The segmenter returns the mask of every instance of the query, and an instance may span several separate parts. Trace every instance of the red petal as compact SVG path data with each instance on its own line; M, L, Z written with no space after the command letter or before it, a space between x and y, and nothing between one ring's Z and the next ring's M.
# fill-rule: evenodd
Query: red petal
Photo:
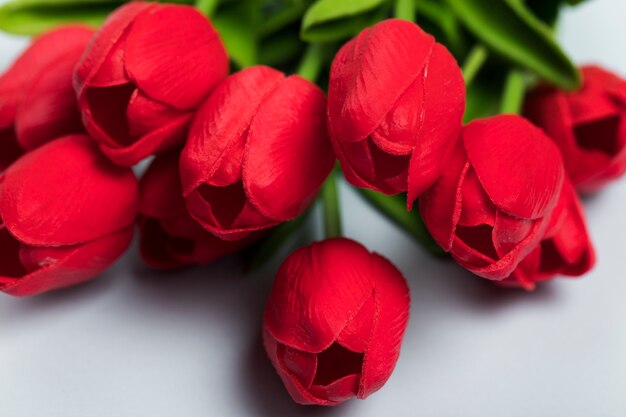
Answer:
M534 228L535 221L526 219L513 218L505 213L499 211L496 215L496 220L493 229L493 243L499 257L503 257L517 246L521 242L525 240Z
M130 30L126 44L125 57L127 74L147 96L182 110L189 110L199 106L216 84L228 74L229 64L226 52L218 34L207 19L193 7L180 5L159 5L140 14L136 17Z
M322 398L330 403L326 405L335 405L355 397L359 386L359 375L352 374L337 380L330 384L324 386L316 385L311 386L310 390L311 394L318 398Z
M135 18L144 12L159 6L155 3L134 1L120 7L110 14L99 30L95 34L77 67L74 76L74 86L80 98L83 94L86 85L101 86L117 85L122 77L122 63L124 49L120 46L120 41Z
M37 38L33 42L0 79L0 129L8 127L13 124L17 108L25 89L32 81L37 79L48 71L59 60L73 59L65 56L73 57L82 52L93 33L91 29L79 26L66 26L47 33Z
M126 116L128 121L129 133L130 137L139 137L147 135L165 125L169 124L187 116L189 113L177 110L153 100L146 96L138 90L135 90L128 103L128 107L126 111Z
M335 158L326 131L325 116L326 100L321 90L309 81L297 76L293 76L286 79L263 103L251 124L246 147L243 171L243 181L247 196L252 204L267 217L280 221L291 220L303 212L313 200L333 166Z
M463 184L470 166L464 149L461 143L458 143L449 163L449 167L431 189L420 198L419 203L420 212L424 222L430 233L438 244L447 252L452 248L454 233L462 213L462 200Z
M106 236L132 224L136 215L138 201L137 182L131 170L115 166L97 151L95 144L88 136L75 135L56 140L22 157L5 172L0 197L0 213L6 226L17 239L29 245L72 245Z
M280 72L264 66L255 66L239 72L229 77L218 86L198 112L192 125L187 142L181 157L181 174L186 195L204 182L216 186L227 186L241 180L241 169L244 149L250 124L266 96L277 87L285 75Z
M54 63L26 88L17 110L15 125L18 141L23 149L32 150L53 139L70 134L84 132L74 90L71 79L74 68L81 53L79 49L72 54L68 54L62 59Z
M465 84L460 70L453 56L441 44L435 44L431 57L423 73L422 87L425 93L420 116L421 124L411 159L409 171L407 201L410 209L414 200L430 187L442 173L461 131L462 120L465 107Z
M23 154L23 150L21 148L18 144L13 129L9 128L10 129L0 129L0 174L11 164Z
M534 219L545 216L552 210L558 199L564 178L564 171L559 151L545 134L525 119L518 116L504 115L472 122L466 126L463 133L463 140L469 159L486 191L495 205L513 216Z
M30 263L41 265L41 268L4 286L0 285L0 291L15 296L28 296L75 285L94 278L100 274L122 255L130 244L132 240L134 228L131 226L114 233L77 246L53 248L25 248L22 257L26 259L30 258Z
M178 166L179 153L173 152L158 157L153 161L141 179L140 183L139 208L139 212L145 216L157 218L165 218L188 214L182 194Z
M485 225L494 226L496 215L496 208L491 201L482 186L474 170L470 168L467 173L462 185L462 209L458 224L462 226L476 226Z
M375 304L375 312L371 336L365 354L363 370L359 387L358 398L365 398L382 387L389 378L395 366L399 356L402 339L408 322L410 301L408 286L401 272L387 260L378 254L372 254L370 274L375 278L374 300Z
M351 142L363 140L379 126L396 102L416 79L424 67L434 44L434 38L424 32L416 24L396 19L388 19L362 32L359 36L347 44L340 50L332 64L329 89L329 103L328 112L329 128L334 140Z
M369 298L374 288L374 283L371 278L371 255L361 244L345 239L330 239L295 251L285 260L277 274L267 305L264 318L264 324L266 331L281 343L293 348L308 352L320 352L329 347L347 325L353 315Z

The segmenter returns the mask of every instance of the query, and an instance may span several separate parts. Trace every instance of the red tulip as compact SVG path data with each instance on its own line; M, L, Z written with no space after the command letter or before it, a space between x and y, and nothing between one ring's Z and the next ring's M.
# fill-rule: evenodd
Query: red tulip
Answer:
M414 24L403 20L392 19L384 21L366 30L342 47L332 63L329 88L328 121L331 139L347 180L355 186L369 188L389 195L407 192L409 205L438 179L443 170L460 132L465 105L465 87L461 72L455 60L445 47Z
M594 192L626 172L626 81L598 67L582 67L584 84L581 90L574 92L567 92L544 86L539 87L526 98L525 115L542 128L552 137L562 153L566 169L577 189L586 192Z
M172 152L156 158L142 178L140 185L139 221L141 254L146 263L157 269L173 269L195 264L208 264L242 249L253 241L257 236L233 242L223 241L204 230L188 213L182 194L179 171L179 153Z
M0 176L0 291L17 296L32 295L77 284L95 277L112 264L126 249L131 242L138 201L137 182L131 170L117 167L100 154L92 139L82 135L72 135L51 142L21 157Z
M391 375L399 356L401 343L408 319L410 302L408 288L402 274L388 260L377 254L368 252L365 247L349 239L339 238L326 240L298 250L289 256L278 271L264 315L264 344L271 361L293 399L301 404L334 405L354 397L363 399L382 387Z
M325 115L326 102L322 91L314 84L298 76L289 76L267 67L255 66L228 77L215 91L197 113L181 158L181 174L184 194L190 214L206 229L217 236L231 240L239 239L255 231L265 229L295 218L310 205L333 166L335 158L326 132Z
M50 32L37 38L33 42L0 79L0 173L22 154L58 137L74 133L84 132L72 84L72 72L93 33L92 29L76 26L67 26Z
M464 267L482 277L493 280L501 280L509 276L521 261L537 246L544 235L561 190L565 175L560 155L555 145L544 133L522 117L509 115L503 115L472 122L466 126L446 170L438 181L420 200L420 211L428 229L441 247L452 254L453 258Z
M541 241L540 246L524 259L510 277L498 282L499 285L510 287L520 287L532 291L537 283L551 279L558 275L580 276L591 270L595 262L595 253L587 230L584 212L581 204L570 181L566 180L560 197L549 224L547 232Z
M158 153L182 143L189 123L195 110L204 100L217 83L228 74L228 58L219 36L208 20L192 7L180 5L163 5L145 2L132 2L115 11L96 34L75 72L74 81L85 125L104 153L117 163L130 166L151 154Z

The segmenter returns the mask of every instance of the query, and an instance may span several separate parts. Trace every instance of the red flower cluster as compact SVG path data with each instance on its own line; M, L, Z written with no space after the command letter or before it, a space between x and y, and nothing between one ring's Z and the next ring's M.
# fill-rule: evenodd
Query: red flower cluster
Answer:
M406 193L409 210L419 197L419 211L434 240L463 267L500 285L529 289L558 274L578 276L590 270L596 260L576 190L593 190L626 171L626 82L598 68L584 68L585 88L569 94L542 86L529 96L525 113L544 130L520 116L500 115L462 125L466 91L460 69L450 53L415 24L394 19L371 26L341 48L331 66L328 104L322 90L310 81L263 66L250 67L229 76L227 52L211 23L192 7L133 1L114 12L98 31L68 26L38 38L0 80L0 291L19 296L36 294L92 279L112 264L128 248L136 222L139 226L141 255L151 267L167 269L211 262L238 251L262 237L271 228L298 217L311 205L338 158L349 183L391 195ZM385 384L397 361L409 311L409 290L400 272L386 259L347 239L337 237L295 251L279 269L264 317L264 343L269 356L295 402L332 406L353 397L364 398ZM151 155L157 155L139 183L129 167Z

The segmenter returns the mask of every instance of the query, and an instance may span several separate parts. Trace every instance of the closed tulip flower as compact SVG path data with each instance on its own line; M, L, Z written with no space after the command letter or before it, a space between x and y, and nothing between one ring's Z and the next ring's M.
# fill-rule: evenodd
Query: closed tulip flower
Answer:
M626 81L600 67L588 66L582 68L584 85L581 90L573 92L562 91L552 87L540 86L527 97L524 114L551 136L561 151L566 169L577 189L584 192L594 192L626 172Z
M402 339L408 322L410 300L408 288L402 274L386 259L355 242L344 238L338 238L320 242L298 250L289 256L278 271L264 314L264 344L271 361L293 399L300 404L335 405L352 398L363 399L382 387L391 375L399 356Z
M289 76L268 67L257 66L246 69L227 78L214 92L198 112L190 131L188 140L181 156L181 172L183 191L191 216L210 232L224 239L233 240L243 238L252 232L265 229L295 218L310 205L333 166L335 158L327 135L325 119L326 100L320 88L299 76Z
M584 212L581 204L570 181L566 180L558 203L549 224L548 229L539 246L524 259L510 277L498 282L499 285L510 287L518 287L533 291L537 283L549 280L559 275L578 277L590 271L595 264L595 254L589 234L587 230Z
M0 78L0 173L26 151L31 150L53 139L69 134L84 132L72 83L72 73L93 33L91 29L78 26L67 26L47 33L37 38L4 74Z
M369 188L390 195L407 192L409 205L437 180L459 135L465 106L465 86L459 66L447 49L413 23L392 18L369 28L341 48L333 61L330 76L328 114L329 132L336 152L347 180L357 187Z
M118 167L101 155L92 139L83 135L72 135L51 142L21 157L0 176L0 291L17 296L32 295L77 284L95 277L111 265L126 249L131 242L138 201L138 188L136 179L130 169Z
M504 115L475 121L464 127L461 137L448 166L439 180L420 200L420 211L428 229L437 243L461 265L479 276L493 280L501 280L509 276L526 256L536 248L546 232L552 213L560 195L565 175L562 160L554 143L539 129L520 116Z
M91 135L97 140L102 151L119 165L133 165L147 156L179 145L184 139L188 125L195 111L214 87L228 72L228 59L223 44L210 22L193 7L145 2L131 2L112 13L94 37L75 72L74 81L84 122Z
M174 269L196 264L208 264L242 249L253 241L258 235L234 242L224 241L214 236L201 227L188 213L182 194L179 170L179 154L174 151L156 158L142 178L140 184L139 222L141 255L147 264L156 269Z

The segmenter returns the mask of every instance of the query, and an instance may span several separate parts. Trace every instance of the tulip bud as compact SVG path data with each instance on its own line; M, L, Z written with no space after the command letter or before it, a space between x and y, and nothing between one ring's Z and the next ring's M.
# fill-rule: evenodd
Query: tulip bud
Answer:
M78 26L67 26L47 33L37 38L4 74L0 78L0 173L22 154L56 138L66 135L84 132L72 84L72 76L73 70L93 33L91 29Z
M141 254L145 262L153 268L162 269L173 269L196 264L208 264L242 249L258 237L256 233L248 238L233 242L222 241L205 230L189 215L182 194L179 171L179 155L176 151L156 157L140 181L139 215L140 243Z
M520 287L532 291L535 287L536 283L549 280L558 275L565 275L575 277L583 275L591 270L595 262L595 254L591 240L588 233L583 208L569 179L566 179L557 205L552 216L546 233L539 246L524 259L510 277L498 282L499 285L507 287Z
M582 68L583 80L584 84L581 90L574 92L565 92L552 87L540 86L527 97L524 114L533 122L544 129L555 142L561 151L566 169L578 191L589 192L596 191L626 172L626 81L599 67L588 66Z
M278 271L264 315L264 344L272 363L293 399L300 404L335 405L354 397L363 399L382 387L391 375L399 356L402 339L408 321L410 300L408 287L400 271L382 256L369 252L360 244L344 238L337 238L323 241L298 250L289 256Z
M409 205L437 180L443 170L460 132L465 105L465 86L459 66L447 49L413 23L391 18L366 30L342 47L334 59L330 73L328 115L329 132L337 155L347 180L355 186L368 188L390 195L407 192Z
M181 156L181 175L184 193L190 214L208 231L219 237L230 240L240 239L255 231L266 229L295 218L310 205L333 166L335 157L327 136L325 118L326 101L323 92L314 84L298 76L285 77L283 73L267 67L255 66L236 73L220 84L197 113Z
M228 72L228 57L219 36L209 21L193 7L145 2L131 2L112 13L94 37L75 72L74 81L85 126L98 143L102 151L115 162L122 165L133 165L151 154L158 153L182 143L189 123L195 111L214 87Z
M465 268L482 277L493 280L501 280L509 276L521 261L537 246L544 235L560 194L565 175L559 151L554 144L544 133L522 117L510 115L503 115L472 122L465 127L446 170L438 181L420 200L420 211L428 229L437 243Z
M82 135L72 135L51 142L21 157L0 176L0 291L17 296L32 295L77 284L95 277L111 265L126 249L131 242L138 201L137 181L131 170L116 166L100 154L92 139Z

